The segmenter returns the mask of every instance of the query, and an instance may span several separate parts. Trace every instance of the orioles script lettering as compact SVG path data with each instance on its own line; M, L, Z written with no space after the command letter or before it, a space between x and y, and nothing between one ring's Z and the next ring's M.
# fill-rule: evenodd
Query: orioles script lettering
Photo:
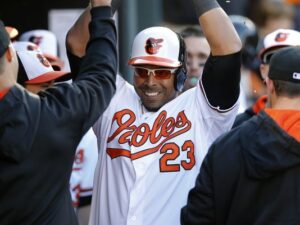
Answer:
M127 143L131 146L139 147L144 145L148 140L154 147L140 151L136 153L130 154L130 150L120 149L107 149L107 153L113 158L120 156L125 156L130 157L132 160L157 152L165 142L174 138L186 132L191 129L191 123L183 111L179 112L176 117L168 117L166 111L160 112L153 123L152 126L147 123L143 123L138 126L134 125L136 118L135 114L129 109L125 109L115 113L114 118L113 116L112 124L116 123L118 127L108 139L108 143L112 142L116 138L118 137L118 141L121 145Z

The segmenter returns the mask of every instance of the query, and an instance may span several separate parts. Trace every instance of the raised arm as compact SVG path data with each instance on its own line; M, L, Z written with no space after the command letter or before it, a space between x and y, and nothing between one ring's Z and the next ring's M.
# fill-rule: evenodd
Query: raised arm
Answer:
M112 15L110 5L110 0L93 0L90 2L95 3L90 10L91 20L88 25L89 35L89 40L86 46L86 54L82 59L78 69L78 73L74 81L71 85L67 84L58 85L57 88L50 89L40 95L46 102L45 104L51 105L55 109L53 114L68 111L68 113L57 116L62 118L67 117L66 121L76 120L75 126L85 133L95 122L107 107L115 92L115 82L117 70L117 52L116 48L117 40L116 27ZM62 108L65 110L57 110Z
M193 0L199 18L199 22L209 44L211 49L211 54L206 63L204 69L203 74L200 81L200 85L210 107L220 112L225 112L231 110L235 105L238 99L239 95L240 72L241 62L241 54L240 52L242 45L238 35L235 30L233 25L228 16L218 4L216 0Z
M74 55L81 58L82 57L86 54L86 46L88 42L90 37L88 27L88 25L91 20L90 10L93 7L101 6L102 3L98 0L92 0L81 15L70 29L68 32L66 39L66 46L69 52ZM109 5L111 5L112 11L112 13L114 13L120 4L121 0L111 0L105 2L109 2Z
M68 32L67 34L66 41L66 46L69 52L74 55L78 57L82 57L85 55L86 51L86 46L90 37L88 29L88 25L91 20L90 9L91 11L91 3L84 11L71 28Z
M222 8L218 5L217 1L213 0L193 0L196 8L197 14L199 17L199 22L202 29L209 43L211 49L212 55L226 55L234 53L240 51L242 44L237 33L236 32L232 23L227 15Z

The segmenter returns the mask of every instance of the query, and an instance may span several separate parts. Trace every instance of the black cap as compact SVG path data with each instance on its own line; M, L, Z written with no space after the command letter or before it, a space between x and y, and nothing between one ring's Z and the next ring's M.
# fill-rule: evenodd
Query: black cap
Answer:
M270 61L269 78L273 80L278 80L287 81L295 83L300 83L300 47L287 47L289 48L284 48L277 51L279 52L274 53Z
M0 57L2 57L6 51L10 42L10 39L5 27L2 21L0 19Z

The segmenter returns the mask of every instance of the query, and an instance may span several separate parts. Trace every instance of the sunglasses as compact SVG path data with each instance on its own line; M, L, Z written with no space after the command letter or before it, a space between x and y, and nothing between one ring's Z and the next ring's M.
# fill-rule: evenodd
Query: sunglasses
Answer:
M172 74L174 74L177 69L166 69L168 68L160 69L151 69L143 67L134 67L134 72L135 76L145 79L149 77L147 76L150 76L150 73L152 73L156 79L161 80L165 79L169 79L170 78Z

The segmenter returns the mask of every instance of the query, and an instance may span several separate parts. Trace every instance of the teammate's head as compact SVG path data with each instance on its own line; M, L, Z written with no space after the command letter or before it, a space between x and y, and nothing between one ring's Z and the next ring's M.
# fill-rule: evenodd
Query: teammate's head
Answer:
M266 81L270 102L273 106L280 97L285 97L285 99L297 99L298 103L300 99L300 66L299 62L300 56L300 47L289 47L278 50L272 57L270 63L270 67L268 75Z
M196 27L188 27L181 31L181 35L185 41L187 58L187 81L185 82L184 89L185 90L189 89L196 86L203 71L204 65L210 53L210 47L202 31L198 26Z
M151 27L138 33L133 42L131 58L128 63L134 67L134 86L137 93L140 97L143 104L149 111L157 111L162 106L176 97L178 91L182 90L186 77L185 52L185 45L183 40L180 35L167 28L161 27Z
M44 56L38 46L30 42L14 42L14 46L16 50L20 64L19 62L20 67L18 75L18 79L17 82L33 93L37 93L53 85L54 81L59 78L68 74L66 72L58 71L54 71L49 62Z
M271 33L266 36L263 41L263 49L261 50L260 57L261 61L260 70L262 77L265 80L268 74L269 70L269 63L273 54L283 48L293 46L300 46L300 32L294 30L288 29L278 29Z
M38 29L40 30L34 30L28 31L24 33L20 36L19 41L26 41L31 42L39 46L44 55L50 63L52 66L54 70L58 71L62 70L64 65L63 61L59 58L59 51L57 38L53 32L46 30L42 30Z
M256 60L257 56L257 47L259 38L257 30L255 24L248 18L243 16L237 15L231 15L230 18L241 40L243 45L242 50L242 66L247 69L254 70L258 67L258 64Z
M0 73L1 79L0 84L1 88L8 86L12 86L16 79L17 75L18 67L18 63L15 51L11 45L9 34L8 34L6 29L2 21L0 21Z

